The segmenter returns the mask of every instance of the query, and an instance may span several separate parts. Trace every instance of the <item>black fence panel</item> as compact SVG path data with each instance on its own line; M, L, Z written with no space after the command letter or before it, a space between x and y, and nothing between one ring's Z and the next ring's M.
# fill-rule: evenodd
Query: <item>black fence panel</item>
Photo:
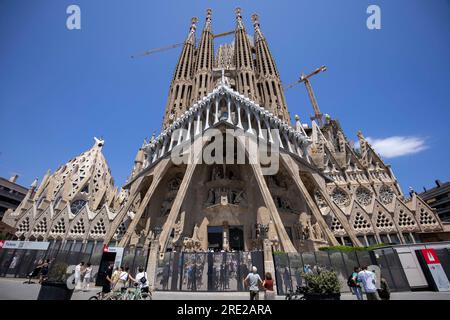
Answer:
M264 277L264 265L263 252L219 252L193 253L181 252L179 253L169 252L164 255L164 259L158 261L155 286L157 290L164 291L222 291L246 291L243 283L252 266L256 266L261 277Z
M398 255L394 249L390 248L385 248L381 249L377 249L373 251L373 256L376 260L376 264L380 265L381 273L381 277L385 279L389 287L393 291L410 291L409 284L400 261Z
M354 268L359 266L377 264L381 267L381 275L387 282L392 291L409 291L410 289L404 272L397 254L392 248L386 248L384 249L378 249L374 252L364 251L351 251L347 252L335 251L323 251L296 253L274 253L275 273L278 295L284 295L291 290L295 290L297 285L303 285L302 274L306 272L318 270L331 270L336 272L341 286L341 292L350 292L347 282L348 277L352 274Z

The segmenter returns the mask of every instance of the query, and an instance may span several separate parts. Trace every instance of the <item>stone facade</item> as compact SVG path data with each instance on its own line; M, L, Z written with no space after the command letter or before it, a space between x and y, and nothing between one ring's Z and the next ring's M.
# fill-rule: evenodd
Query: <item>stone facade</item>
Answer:
M261 31L258 15L253 15L254 37L247 35L240 9L236 9L235 40L230 44L221 45L214 55L212 27L212 13L209 9L198 48L195 39L197 19L193 19L172 80L161 133L143 144L137 153L132 174L119 193L116 189L102 152L103 141L97 139L94 146L53 173L45 176L39 187L34 184L19 207L5 215L3 221L17 228L16 237L23 239L98 241L151 248L151 260L167 250L206 251L214 245L220 250L282 250L286 252L309 251L325 245L351 244L357 246L384 242L413 243L419 234L442 231L442 224L433 210L415 194L406 199L391 169L373 149L362 134L358 132L359 149L352 148L337 120L329 119L319 126L314 120L310 126L301 123L298 117L291 123L279 74L265 38ZM245 132L251 138L248 146L233 136L236 147L245 150L245 160L251 158L255 142L264 140L279 146L279 171L273 175L263 175L264 168L259 163L231 164L191 162L187 164L174 164L170 157L176 148L190 146L194 161L210 143L204 136L216 128L225 139L229 129ZM237 155L230 155L236 161Z

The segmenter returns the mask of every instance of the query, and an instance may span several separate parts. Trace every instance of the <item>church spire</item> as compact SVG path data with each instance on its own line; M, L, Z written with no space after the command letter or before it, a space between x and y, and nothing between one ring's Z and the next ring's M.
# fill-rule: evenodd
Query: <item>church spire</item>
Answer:
M256 88L256 80L254 70L254 65L252 51L252 47L245 29L242 19L240 7L235 9L236 17L235 42L234 59L236 70L236 85L237 91L249 98L259 103L259 97Z
M205 96L213 89L213 61L214 57L213 36L211 26L211 20L212 10L208 8L206 15L206 20L204 28L202 32L201 38L196 58L194 78L193 83L193 91L191 99L191 104Z
M189 105L192 88L192 79L194 63L195 45L195 35L197 18L193 17L191 20L191 26L186 40L184 43L183 48L176 67L170 88L163 124L164 128L168 127L171 123L188 109Z
M290 123L290 116L288 112L283 89L282 89L280 77L273 58L266 40L260 28L259 18L256 13L252 15L252 19L254 28L254 33L256 56L256 72L258 77L257 84L259 94L264 107L272 112L281 119L289 123Z

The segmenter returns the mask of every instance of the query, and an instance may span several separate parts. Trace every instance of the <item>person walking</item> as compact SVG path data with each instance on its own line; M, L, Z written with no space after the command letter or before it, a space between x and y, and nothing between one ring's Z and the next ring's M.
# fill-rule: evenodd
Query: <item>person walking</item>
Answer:
M364 289L365 295L366 293L367 300L379 300L378 294L377 293L376 282L376 278L375 273L368 270L367 266L363 266L361 271L358 273L357 280L360 281Z
M275 299L274 284L271 273L269 272L268 271L265 275L265 278L262 285L265 291L264 292L264 299L267 300L273 300Z
M258 273L257 274L257 269L254 265L252 268L252 272L248 274L244 281L245 285L249 288L250 298L250 300L259 300L259 287L262 283L262 281Z
M87 263L87 265L84 272L83 285L83 291L88 291L92 276L92 268L90 263Z
M46 281L48 277L49 269L50 259L46 259L42 264L37 267L38 268L40 268L40 272L39 283L42 284L42 282Z
M111 292L111 288L112 288L114 284L113 279L113 270L114 264L112 263L111 262L105 272L105 276L102 287L102 296L104 297Z
M351 290L353 294L355 294L358 300L363 300L363 295L361 287L361 283L358 279L358 273L361 271L359 267L355 267L353 272L349 278L347 282L347 284Z
M122 271L120 273L118 281L115 286L114 289L114 291L122 291L122 289L129 287L127 286L129 278L129 267L124 267L126 268L121 267Z
M74 276L75 280L75 290L80 290L81 283L82 269L82 267L84 272L84 263L83 261L75 267L75 272Z

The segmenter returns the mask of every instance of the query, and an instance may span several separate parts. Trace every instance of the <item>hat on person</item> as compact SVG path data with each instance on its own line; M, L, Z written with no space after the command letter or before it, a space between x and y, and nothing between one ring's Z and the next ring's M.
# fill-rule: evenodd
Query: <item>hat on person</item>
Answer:
M255 274L257 272L257 268L254 266L253 265L252 270Z

